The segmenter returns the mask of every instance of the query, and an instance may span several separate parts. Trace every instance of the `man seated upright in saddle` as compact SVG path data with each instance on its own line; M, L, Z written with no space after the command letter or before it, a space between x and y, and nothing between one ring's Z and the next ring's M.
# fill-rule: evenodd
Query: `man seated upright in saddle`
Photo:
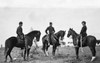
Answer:
M80 34L82 38L82 39L83 44L86 40L87 32L86 34L87 29L86 22L84 21L82 21L82 26L83 26L81 30Z
M19 22L19 25L16 32L17 34L17 36L19 41L17 42L22 43L23 43L24 39L24 35L22 27L23 23L24 22Z
M54 36L55 30L53 26L52 27L52 22L49 23L50 26L48 27L47 28L45 31L48 37L49 34L49 40L48 45L52 44L51 41L51 37Z

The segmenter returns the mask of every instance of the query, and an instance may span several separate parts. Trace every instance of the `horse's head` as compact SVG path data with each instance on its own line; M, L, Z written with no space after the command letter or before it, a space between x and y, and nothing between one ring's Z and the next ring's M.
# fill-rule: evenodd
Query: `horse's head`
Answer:
M67 37L70 37L72 34L72 29L70 28L68 32Z
M36 30L32 31L25 36L29 36L31 39L34 39L35 36L37 42L38 41L40 40L41 32Z
M35 38L36 36L36 41L39 41L40 40L41 32L39 31L38 30L36 34Z
M61 40L63 40L66 33L66 31L62 31L62 30L58 32L59 36L60 38L61 36Z
M72 34L73 39L72 37L73 41L74 46L78 46L79 39L79 35L72 29L70 28L68 32L67 37L70 37Z

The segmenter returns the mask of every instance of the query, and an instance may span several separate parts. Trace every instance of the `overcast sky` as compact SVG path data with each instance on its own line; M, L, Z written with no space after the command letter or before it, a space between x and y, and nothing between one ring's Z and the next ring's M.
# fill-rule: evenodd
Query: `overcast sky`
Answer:
M30 33L31 28L38 30L40 30L42 34L41 38L45 33L45 29L48 27L49 23L49 22L53 22L53 26L55 27L56 32L60 30L66 30L66 35L69 28L73 28L78 34L80 31L82 26L81 23L84 19L87 23L88 31L87 30L88 35L92 35L96 36L97 39L100 39L100 3L99 5L100 1L98 0L0 0L0 38L1 36L0 40L0 44L2 44L4 45L6 39L12 36L16 36L16 29L18 26L19 21L23 21L23 30L26 35L29 31ZM67 43L69 39L65 36L65 40ZM41 44L41 43L42 42L38 43Z

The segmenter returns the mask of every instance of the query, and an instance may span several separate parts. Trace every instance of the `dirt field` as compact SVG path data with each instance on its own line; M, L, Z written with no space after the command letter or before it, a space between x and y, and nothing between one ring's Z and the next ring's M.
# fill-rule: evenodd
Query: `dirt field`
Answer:
M88 47L85 47L84 49L84 53L81 52L81 50L79 55L80 57L79 58L81 59L76 60L75 57L75 51L73 47L66 47L68 46L60 48L59 52L58 54L57 52L55 57L52 57L51 51L52 52L51 50L53 49L49 48L49 57L44 56L43 51L42 53L41 46L38 50L37 49L38 53L33 53L29 54L31 55L29 59L29 61L23 61L23 59L20 55L19 52L20 54L20 49L16 48L14 48L11 54L12 54L13 59L16 58L18 58L11 63L100 63L100 46L96 47L97 54L97 58L94 60L96 61L90 62L91 58L91 52ZM4 49L0 49L0 63L4 63ZM8 62L7 63L9 62L9 58L8 57ZM32 51L34 48L33 46Z

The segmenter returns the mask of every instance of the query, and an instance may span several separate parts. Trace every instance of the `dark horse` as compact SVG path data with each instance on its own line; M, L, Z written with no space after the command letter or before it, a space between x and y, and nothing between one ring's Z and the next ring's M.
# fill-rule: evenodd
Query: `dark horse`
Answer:
M36 41L39 41L40 39L41 32L36 30L35 31L31 31L31 32L25 35L25 41L23 43L19 43L18 40L18 38L16 37L12 37L8 38L5 42L5 63L7 60L7 56L11 57L10 58L10 61L14 61L13 60L10 54L13 48L16 47L23 49L25 49L24 52L24 57L23 55L24 60L26 60L25 57L27 54L27 60L28 60L30 48L31 48L33 42L32 42L34 38L35 37L36 37Z
M42 41L43 45L42 49L45 55L48 56L48 53L47 52L50 45L53 45L53 48L52 55L55 55L55 53L57 46L61 45L59 44L59 40L60 36L62 41L63 40L65 33L65 31L60 30L59 32L55 33L56 38L52 38L52 40L51 38L52 44L48 45L48 40L47 35L43 36Z
M78 58L79 49L80 47L84 47L88 46L90 49L92 53L92 57L91 61L93 61L96 57L96 52L95 48L96 44L97 41L95 37L90 35L87 36L85 42L84 43L80 41L79 37L80 39L81 36L74 31L74 30L70 28L67 35L68 38L71 34L72 36L74 46L76 46L78 47L75 47L76 55L77 60Z

